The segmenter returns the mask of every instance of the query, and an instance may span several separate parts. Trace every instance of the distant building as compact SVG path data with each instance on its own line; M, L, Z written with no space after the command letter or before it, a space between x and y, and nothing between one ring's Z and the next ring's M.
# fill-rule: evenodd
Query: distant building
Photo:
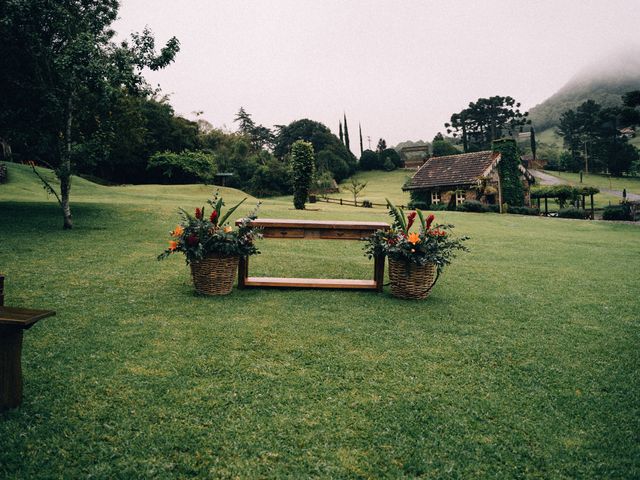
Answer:
M502 158L498 152L487 151L477 152L430 158L421 166L410 181L404 186L402 190L419 192L428 204L460 205L466 200L477 200L485 204L499 204L499 180L497 166ZM530 205L530 187L536 180L526 168L520 165L521 179L524 188L526 205Z
M417 169L424 164L429 157L430 149L428 145L419 145L413 146L403 147L400 152L401 155L404 160L404 168L409 169Z

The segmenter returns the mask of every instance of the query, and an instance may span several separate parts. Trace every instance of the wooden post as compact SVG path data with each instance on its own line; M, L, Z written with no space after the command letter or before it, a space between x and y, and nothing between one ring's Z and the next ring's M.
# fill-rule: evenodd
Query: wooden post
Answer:
M591 219L593 220L595 219L594 212L594 193L590 194Z
M582 209L585 210L585 197L586 197L583 193L582 198Z
M546 196L544 197L545 205L545 215L548 215L548 200Z
M539 212L541 208L541 201L539 196L537 199L537 206Z
M21 403L22 399L23 386L21 364L21 358L23 331L22 328L0 326L0 411L18 407Z

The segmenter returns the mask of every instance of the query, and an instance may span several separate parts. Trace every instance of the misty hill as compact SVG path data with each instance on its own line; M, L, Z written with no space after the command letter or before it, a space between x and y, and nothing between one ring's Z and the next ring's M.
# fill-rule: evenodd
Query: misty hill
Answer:
M585 101L591 99L604 106L615 106L621 104L621 95L629 91L640 89L640 51L636 50L600 60L584 69L577 74L564 86L556 93L540 104L532 108L529 112L530 117L538 132L557 125L559 118L564 111L575 108Z

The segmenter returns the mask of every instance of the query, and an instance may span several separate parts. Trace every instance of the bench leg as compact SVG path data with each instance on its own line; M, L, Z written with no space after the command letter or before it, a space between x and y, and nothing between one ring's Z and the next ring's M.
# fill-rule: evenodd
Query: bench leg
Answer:
M6 327L0 327L0 411L18 407L21 403L22 399L22 382L21 357L23 330L21 329Z
M383 292L384 277L385 261L385 256L376 256L374 259L374 279L376 283L376 292Z
M248 257L242 255L239 260L238 269L238 288L241 289L245 288L245 281L248 275Z

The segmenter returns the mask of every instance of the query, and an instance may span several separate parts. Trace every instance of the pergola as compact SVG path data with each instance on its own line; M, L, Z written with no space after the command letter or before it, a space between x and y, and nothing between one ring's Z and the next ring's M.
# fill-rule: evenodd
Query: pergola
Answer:
M590 218L594 219L594 195L600 192L598 188L588 186L582 187L567 185L555 185L551 186L542 186L536 187L531 190L531 199L537 199L537 206L540 211L541 205L541 199L544 199L544 214L548 216L548 198L556 199L562 208L567 201L572 200L577 201L581 198L580 204L582 209L586 211L586 197L590 196Z

